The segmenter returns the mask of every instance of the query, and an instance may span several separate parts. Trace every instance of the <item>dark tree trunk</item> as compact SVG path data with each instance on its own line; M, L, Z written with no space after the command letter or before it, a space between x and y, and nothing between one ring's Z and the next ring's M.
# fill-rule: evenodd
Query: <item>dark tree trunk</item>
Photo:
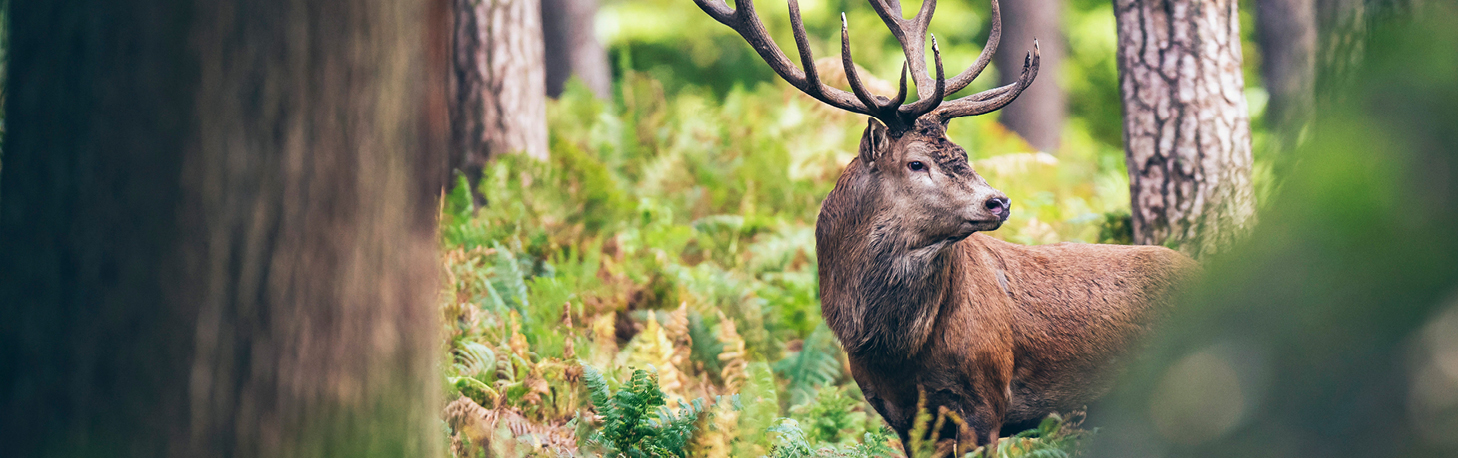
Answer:
M453 71L450 109L452 130L451 167L464 173L479 204L485 201L476 192L484 167L496 154L521 153L544 161L548 156L545 110L544 64L540 5L539 0L454 0L454 36L452 64Z
M566 81L573 76L577 77L600 99L609 99L611 95L611 73L606 52L595 36L594 18L597 11L597 0L542 0L542 18L545 52L546 92L549 97L558 97L563 92Z
M1035 38L1039 40L1041 61L1038 81L1020 95L1016 101L1000 110L1000 122L1021 136L1040 151L1057 152L1066 115L1066 98L1060 76L1065 53L1065 44L1061 22L1062 0L1015 0L1000 3L1003 22L1003 34L1000 48L995 56L1002 84L1009 84L1016 80L1026 54Z
M1269 99L1266 110L1266 124L1275 134L1275 149L1284 153L1296 146L1296 141L1314 111L1317 38L1315 0L1257 0L1257 28L1262 59L1261 66Z
M411 1L352 2L335 0L159 1L92 0L75 2L18 2L12 5L12 59L4 174L0 187L0 427L7 456L94 456L145 457L433 456L439 452L435 363L437 345L435 212L443 159L442 115L426 113L443 93L419 82L443 79L444 62L425 62L425 4Z
M1247 231L1254 218L1254 203L1250 178L1251 144L1241 65L1239 25L1236 0L1115 0L1118 35L1118 66L1123 103L1126 158L1130 179L1132 223L1135 243L1172 245L1191 255L1213 253Z

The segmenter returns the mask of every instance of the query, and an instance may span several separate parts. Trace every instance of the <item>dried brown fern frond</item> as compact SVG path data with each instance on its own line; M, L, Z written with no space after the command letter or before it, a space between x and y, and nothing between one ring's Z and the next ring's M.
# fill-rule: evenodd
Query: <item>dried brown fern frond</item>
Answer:
M512 408L486 409L466 397L461 397L449 404L444 411L445 420L451 430L452 442L451 452L453 457L474 457L483 455L511 457L537 455L574 456L577 448L574 430L566 425L565 421L534 423L530 421L519 411Z
M691 374L693 370L691 362L691 357L693 340L690 334L687 302L681 302L680 307L669 314L664 326L665 331L670 341L673 345L673 356L671 361L681 374Z
M590 364L596 367L612 367L612 363L619 351L616 335L616 316L612 313L605 313L596 316L589 322L589 329L592 347L587 359Z
M722 364L721 377L727 392L737 391L747 377L746 372L747 363L745 342L742 337L738 334L733 320L725 316L722 311L717 311L719 319L718 339L722 345L722 349L718 357Z
M709 458L726 458L731 456L732 448L731 442L737 436L737 426L739 413L726 398L710 407L713 411L713 415L706 415L701 419L698 431L695 436L691 456Z
M659 385L665 393L669 395L670 406L683 399L683 376L673 363L674 353L674 345L654 315L650 313L643 330L629 342L624 363L626 366L645 369L650 366L658 370Z

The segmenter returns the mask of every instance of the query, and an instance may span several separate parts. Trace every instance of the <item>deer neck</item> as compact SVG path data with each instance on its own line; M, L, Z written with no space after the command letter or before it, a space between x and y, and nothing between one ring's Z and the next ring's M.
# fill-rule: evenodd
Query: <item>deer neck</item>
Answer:
M892 215L879 211L881 202L875 202L874 194L857 188L854 177L849 183L843 178L825 202L817 226L817 243L821 280L822 310L827 323L837 334L848 353L873 360L892 361L915 356L924 347L943 304L950 298L956 265L951 247L956 241L946 240L929 245L914 243ZM850 167L845 173L850 175L855 167Z

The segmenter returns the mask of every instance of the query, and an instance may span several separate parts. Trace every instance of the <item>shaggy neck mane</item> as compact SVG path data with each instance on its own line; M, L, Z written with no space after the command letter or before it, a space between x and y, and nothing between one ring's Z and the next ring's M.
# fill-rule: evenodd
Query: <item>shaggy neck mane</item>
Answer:
M822 311L828 325L837 333L849 353L878 360L894 360L912 356L919 352L930 334L937 315L951 285L953 263L947 248L953 241L940 241L929 246L913 247L896 217L883 211L869 175L873 173L856 160L848 168L824 203L817 226L817 250L823 263L820 267Z

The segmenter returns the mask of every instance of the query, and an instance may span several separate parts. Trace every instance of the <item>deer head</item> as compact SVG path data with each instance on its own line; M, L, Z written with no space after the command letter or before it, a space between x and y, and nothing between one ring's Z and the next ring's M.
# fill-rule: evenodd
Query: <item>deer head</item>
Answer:
M998 1L991 0L992 24L988 42L973 65L950 79L946 79L935 36L930 40L935 66L934 79L926 67L925 50L928 26L936 6L936 0L926 0L914 18L904 19L898 0L868 0L902 47L906 58L901 74L899 93L891 98L867 92L852 61L845 18L842 13L841 54L851 93L824 84L818 77L796 0L788 0L793 33L804 70L795 67L771 39L756 14L752 0L736 0L736 10L717 0L695 0L698 6L715 19L738 32L784 81L827 105L871 117L861 140L858 161L845 171L862 194L860 210L882 215L896 215L885 222L899 226L887 231L909 239L899 241L911 249L940 245L967 237L973 232L995 230L1009 215L1009 200L1004 194L988 185L970 166L965 151L946 137L946 126L952 118L990 113L1012 102L1035 79L1039 62L1036 40L1032 51L1026 57L1020 78L1011 84L949 101L943 96L961 91L985 69L997 47L1001 32ZM906 104L908 68L918 92L918 100Z

